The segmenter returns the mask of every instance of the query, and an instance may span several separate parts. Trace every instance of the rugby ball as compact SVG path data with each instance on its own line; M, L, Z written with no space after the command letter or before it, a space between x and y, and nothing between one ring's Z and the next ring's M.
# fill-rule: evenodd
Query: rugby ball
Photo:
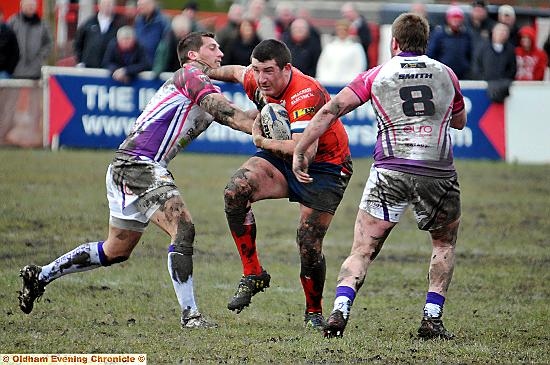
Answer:
M273 103L268 103L261 109L260 116L260 121L263 132L266 138L280 140L287 140L291 139L291 133L289 116L287 110L279 104Z

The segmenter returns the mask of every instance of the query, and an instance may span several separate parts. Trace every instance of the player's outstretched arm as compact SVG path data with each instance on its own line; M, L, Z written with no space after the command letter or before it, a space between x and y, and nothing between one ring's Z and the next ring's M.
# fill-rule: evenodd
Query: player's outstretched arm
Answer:
M255 119L252 116L253 112L245 112L231 104L222 94L216 93L212 93L205 96L200 102L200 106L214 117L215 121L221 124L226 125L233 129L241 131L251 135L252 126Z
M206 75L215 80L229 82L237 83L237 82L242 84L244 79L244 75L247 67L240 65L226 65L217 68L209 69L205 71Z

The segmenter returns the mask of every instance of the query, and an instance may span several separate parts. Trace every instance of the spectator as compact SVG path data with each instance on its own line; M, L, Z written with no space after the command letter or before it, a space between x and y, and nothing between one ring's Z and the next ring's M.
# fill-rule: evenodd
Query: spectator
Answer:
M342 5L341 10L341 16L351 22L351 26L350 30L351 34L357 36L360 42L363 47L365 55L368 61L368 49L371 42L371 33L367 22L365 18L361 15L359 13L354 4L350 2L347 2Z
M433 33L434 29L433 23L429 21L429 16L426 8L426 4L425 3L420 1L417 1L413 3L412 2L410 12L414 14L417 14L424 17L428 21L429 27L429 35L430 37Z
M297 9L296 14L296 18L302 18L306 20L308 24L310 36L313 38L319 50L322 50L321 36L321 32L314 26L311 15L308 9L302 7Z
M477 78L488 81L488 94L492 101L502 103L509 94L509 87L516 74L516 58L513 45L508 41L510 31L508 25L501 23L497 23L493 29L491 43L487 43L481 48L474 61L474 71Z
M226 53L230 50L228 48L230 43L237 35L239 31L239 27L241 22L243 18L244 9L242 5L238 3L233 3L230 7L227 14L228 19L227 24L216 33L216 39L219 45L222 52Z
M294 8L290 2L279 2L276 6L275 11L276 15L275 20L275 35L276 39L281 40L282 36L285 32L289 31L290 25L295 18Z
M315 38L311 36L310 31L309 24L304 18L297 18L291 24L289 32L285 33L282 40L288 47L290 49L292 58L292 64L302 72L307 75L314 77L317 69L317 63L321 53L321 49L318 44Z
M536 42L536 32L534 28L530 26L524 26L519 31L519 45L515 50L517 68L515 78L516 80L533 81L543 81L545 72L548 61L548 57L544 51L537 47Z
M4 16L3 11L0 7L0 79L12 78L11 77L19 60L19 49L16 35L10 27L4 23Z
M516 23L516 17L514 8L511 6L506 4L502 5L498 8L498 22L505 24L509 27L510 32L509 33L509 41L514 47L518 45L519 41L519 34L518 36L519 29Z
M230 44L227 52L225 52L222 61L222 65L229 64L247 66L249 65L251 61L250 57L255 46L259 44L261 40L255 30L253 22L249 19L245 19L240 23L239 32Z
M275 23L270 17L265 14L265 0L250 0L248 7L248 14L246 14L246 17L253 20L255 27L257 33L261 40L267 39L271 39L276 37L275 28Z
M135 30L137 38L142 46L145 48L149 62L153 62L156 50L159 44L171 27L168 20L160 11L155 0L137 0L137 10L138 14L135 19Z
M53 47L53 40L49 28L46 23L41 20L37 13L37 0L21 0L20 5L20 12L14 15L9 19L7 24L11 27L15 34L18 42L20 54L19 60L12 76L18 78L39 79L41 76L41 69L42 65L46 64L48 57Z
M349 33L350 22L346 19L341 19L336 22L335 27L335 38L324 46L321 53L317 66L316 78L322 85L334 85L343 86L350 82L360 73L367 69L367 61L362 47Z
M460 7L452 5L446 10L446 25L438 27L436 29L430 38L426 52L429 57L441 62L450 67L459 79L466 79L470 71L472 55L471 40L470 34L466 30L464 26L464 14Z
M548 65L550 68L550 32L549 32L548 36L545 42L544 41L543 49L546 53L548 60Z
M488 16L488 13L485 0L473 0L471 12L466 26L471 35L472 43L472 53L473 57L485 43L490 41L492 30L496 22Z
M106 51L102 66L110 71L114 80L124 83L130 83L141 71L151 70L151 65L145 49L136 39L136 34L134 28L130 26L123 26L117 32L117 36L109 44Z
M177 52L177 48L179 41L187 36L191 31L192 22L185 14L177 14L172 20L171 25L171 29L163 39L157 48L155 55L153 66L153 72L157 77L163 72L176 72L181 66Z
M199 9L197 2L193 1L188 1L184 6L182 10L182 14L190 19L191 23L191 32L204 31L204 27L200 25L197 19L197 13Z
M111 40L115 38L117 32L120 27L126 24L125 17L114 12L115 0L99 0L98 5L98 13L92 16L83 23L77 30L74 41L74 48L77 62L77 66L92 68L100 68L107 46Z

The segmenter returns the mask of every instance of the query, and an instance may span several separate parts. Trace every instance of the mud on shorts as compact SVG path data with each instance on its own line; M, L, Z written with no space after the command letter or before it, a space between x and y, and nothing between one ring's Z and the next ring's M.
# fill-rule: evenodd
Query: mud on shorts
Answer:
M310 183L305 184L298 181L292 171L292 165L283 159L279 158L268 152L261 150L254 155L268 161L281 172L286 179L289 191L289 201L294 202L298 202L310 208L335 215L334 214L343 197L344 192L347 187L352 174L352 163L346 164L346 169L342 166L330 163L313 163L309 166L308 173L314 180Z
M171 197L180 195L171 173L163 166L150 159L117 153L107 170L106 177L107 196L110 210L110 224L118 228L141 232L145 230L152 215Z
M364 190L359 207L373 216L386 221L397 223L408 205L412 205L417 224L419 229L429 231L438 229L458 219L461 213L460 202L460 190L457 175L444 178L437 178L378 168L372 166L369 177Z

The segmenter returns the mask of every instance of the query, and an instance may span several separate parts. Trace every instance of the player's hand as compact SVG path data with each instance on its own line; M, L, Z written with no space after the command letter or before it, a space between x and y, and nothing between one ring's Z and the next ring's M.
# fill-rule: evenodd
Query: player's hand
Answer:
M260 123L260 115L258 114L255 119L252 127L252 131L253 142L258 148L262 148L264 140L266 139L263 133Z
M307 172L308 170L309 162L306 156L302 153L294 153L293 156L292 169L298 181L305 183L312 183L313 179Z
M124 68L118 68L120 69L116 69L113 73L112 76L114 80L124 83L126 83L130 80L129 79Z

